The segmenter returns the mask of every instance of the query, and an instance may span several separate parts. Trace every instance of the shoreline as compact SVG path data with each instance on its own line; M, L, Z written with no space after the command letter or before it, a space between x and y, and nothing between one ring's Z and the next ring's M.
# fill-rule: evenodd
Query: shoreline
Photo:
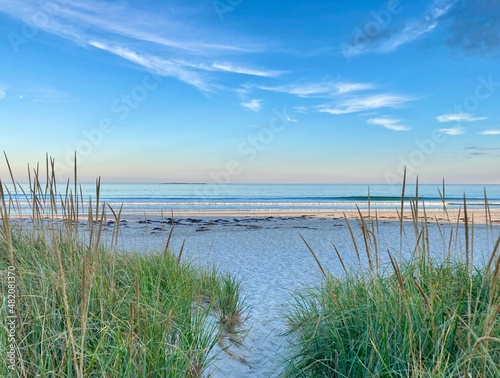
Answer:
M120 221L138 221L150 219L163 221L168 224L172 219L177 220L185 218L206 218L210 219L221 218L241 218L245 219L252 218L261 220L271 218L279 218L283 219L292 218L358 219L362 216L366 220L378 220L400 222L399 210L365 210L325 211L272 211L268 212L256 211L236 211L232 210L220 211L164 211L138 213L124 210L121 214ZM420 221L432 223L437 221L442 222L465 223L465 214L463 210L422 209L418 209L418 217ZM467 208L467 216L469 223L480 224L500 224L500 209L490 209L487 215L484 209L473 209ZM413 215L411 209L403 209L403 222L413 221ZM30 220L31 216L27 214L11 214L9 219L17 219ZM112 212L107 209L105 218L105 222L112 223L117 220ZM64 219L63 215L49 215L41 217L45 219ZM79 214L79 221L88 221L88 214Z

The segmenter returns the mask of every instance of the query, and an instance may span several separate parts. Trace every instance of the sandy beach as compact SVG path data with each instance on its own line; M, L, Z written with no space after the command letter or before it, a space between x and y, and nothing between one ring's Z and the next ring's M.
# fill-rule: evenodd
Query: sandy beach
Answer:
M195 217L200 218L215 218L220 217L224 218L251 217L259 219L263 219L271 217L276 218L291 218L295 217L310 218L318 218L337 219L341 218L358 219L361 215L367 219L374 219L400 221L400 210L363 210L359 211L354 209L335 212L329 211L320 212L312 210L310 211L272 211L268 212L258 211L247 211L221 210L216 212L212 211L175 211L173 214L174 219L179 218ZM465 218L463 209L456 210L424 209L420 208L418 216L421 221L432 220L457 222L458 218L462 223ZM493 224L500 223L500 208L489 209L486 213L485 208L469 207L467 211L468 220L477 224L483 224L491 222ZM172 213L168 212L149 212L145 214L131 213L124 210L123 217L130 219L142 219L152 217L158 219L164 219L168 220L172 219ZM405 207L403 211L403 219L410 222L413 218L411 208Z
M211 372L213 377L277 377L279 373L279 364L285 356L287 339L281 335L286 330L283 315L294 292L322 282L323 276L300 235L304 237L316 253L323 266L335 275L343 275L343 270L331 244L337 247L347 269L354 272L360 265L356 256L346 222L342 214L321 215L255 216L255 214L223 216L174 215L174 230L170 248L177 254L184 242L183 258L201 266L216 266L241 278L250 317L245 326L248 334L242 347L231 347L229 354L216 349L217 359ZM160 253L163 249L172 224L171 219L153 215L134 217L123 215L117 249L137 253ZM378 214L378 223L374 223L379 245L381 267L387 268L387 251L399 251L400 239L400 225L395 212L391 214ZM500 233L498 212L492 213L492 225L479 224L480 214L474 215L475 229L474 234L475 264L485 264L484 255L488 255ZM433 255L438 259L448 255L448 240L440 235L456 231L457 225L455 221L447 222L442 214L434 214L439 221L439 230L436 222L430 222L429 231ZM408 258L413 250L415 237L412 223L405 222L406 236L402 242L402 258ZM104 241L110 242L114 222L109 221L104 232ZM451 247L452 253L463 250L464 239L458 238ZM356 212L347 212L347 216L351 225L356 226ZM357 239L361 237L359 227L353 227ZM362 254L361 265L366 265L366 256ZM464 225L458 224L459 229L463 229Z

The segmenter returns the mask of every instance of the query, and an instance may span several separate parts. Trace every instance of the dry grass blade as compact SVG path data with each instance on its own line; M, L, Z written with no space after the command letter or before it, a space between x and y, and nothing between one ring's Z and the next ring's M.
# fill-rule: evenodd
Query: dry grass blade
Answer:
M424 232L424 230L422 229L417 236L415 243L415 246L413 250L413 254L414 256L417 252L417 251L421 249L419 244Z
M302 239L308 248L315 260L324 277L325 277L326 279L327 275L320 262L315 253L311 247L302 235L299 232L299 235Z
M168 252L169 247L171 239L173 234L174 226L175 225L174 220L173 212L172 210L171 219L171 223L172 223L171 227L167 240L163 253L164 258Z
M5 200L4 185L0 178L0 195L1 197L0 214L2 222L3 231L8 247L9 264L13 266L15 262L14 257L14 250L12 242L12 236L10 226L10 220L8 210L6 206Z
M341 264L344 272L346 275L347 277L348 273L348 272L344 263L343 259L340 254L335 244L331 243Z
M463 197L464 205L464 212L465 242L465 251L466 263L467 271L469 271L470 259L470 242L469 237L470 239L469 230L469 224L467 208L465 193Z
M79 211L78 192L78 187L77 189L78 183L78 179L77 160L77 155L75 150L74 159L74 194L76 201L76 207L75 218L76 224L78 224L79 216ZM78 226L77 229L78 231Z
M94 253L97 253L100 246L100 242L102 233L103 227L106 222L106 213L105 208L103 205L101 216L98 221L98 226L95 243L93 244L94 246Z
M183 252L185 244L185 239L184 239L180 249L176 264L177 264L178 267L180 264L181 259Z
M101 181L101 177L97 178L99 179L96 179L96 215L96 219L98 219L99 213L100 195Z
M446 216L448 223L450 223L450 219L449 214L447 209L446 200L446 194L445 181L443 177L442 184L442 189L441 191L438 187L438 191L443 205L443 210Z
M123 208L123 204L121 204L118 214L116 214L116 213L109 203L106 203L106 204L112 213L114 217L115 221L112 233L111 243L115 245L115 247L118 243L119 234L120 228L121 216Z
M406 167L405 165L403 176L402 191L401 198L400 217L400 237L402 243L403 232L404 228L403 226L404 210L405 195L406 179Z
M358 247L357 242L350 224L346 214L344 212L344 217L350 234L356 254L359 263L361 266L361 260L359 251Z
M17 188L15 180L13 174L10 164L9 160L5 151L4 150L4 155L8 168L8 170L10 175L14 190L14 191L17 195Z
M499 235L496 242L492 253L489 259L485 270L487 273L491 271L491 268L499 250L500 244L500 237Z
M367 197L368 205L368 219L372 218L371 217L371 202L370 193L370 189L368 186L368 199Z
M389 258L394 271L395 272L398 283L398 286L402 295L404 295L404 280L402 276L401 272L397 263L393 258L389 250L388 252Z
M416 178L415 197L415 219L418 225L419 217L419 179L418 174Z
M491 218L491 213L488 198L486 190L486 187L484 187L484 191L485 217L485 222L487 227L489 223L490 229L493 229L492 219Z
M365 219L362 214L357 204L356 207L359 215L360 225L362 232L366 253L368 260L370 271L373 275L375 271L375 270L372 253L371 248L371 236L372 234L367 225ZM375 241L375 238L373 234L373 238ZM376 254L376 249L375 252Z

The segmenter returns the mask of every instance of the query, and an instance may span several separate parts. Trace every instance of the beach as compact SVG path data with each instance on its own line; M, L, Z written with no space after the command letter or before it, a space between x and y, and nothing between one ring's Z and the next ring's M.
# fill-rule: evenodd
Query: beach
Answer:
M168 242L169 251L194 266L216 268L240 280L248 318L241 328L241 345L222 346L217 344L209 355L215 359L206 373L213 377L278 377L286 359L291 339L283 335L287 329L285 315L289 310L294 293L302 292L325 281L322 270L336 277L357 273L368 274L369 267L375 265L381 274L391 274L393 269L390 263L389 253L400 262L415 258L416 239L428 238L431 258L438 262L449 258L463 260L466 244L473 245L472 263L477 266L485 266L500 234L500 209L497 204L499 195L495 191L493 207L486 207L477 193L473 201L465 207L461 206L457 195L451 205L443 204L435 197L428 207L425 201L405 200L401 210L401 201L389 196L375 197L375 202L365 197L342 196L337 199L322 197L310 199L310 187L304 187L299 198L289 194L297 188L291 186L286 194L263 196L252 187L245 186L235 189L237 193L202 202L200 197L183 198L182 188L174 187L177 192L166 199L164 191L152 196L149 185L133 197L134 186L128 191L119 186L117 193L104 192L100 206L89 215L82 201L78 217L79 231L84 243L89 237L89 223L102 228L101 243L120 253L149 254L162 254ZM62 226L74 223L75 217L68 223L60 208L51 208L50 213L41 214L39 218ZM26 212L11 215L13 224L22 224L29 228L31 221ZM374 236L367 245L365 238L368 234ZM284 187L273 186L275 191ZM331 190L331 185L322 189ZM344 191L350 188L337 187Z
M302 237L306 240L316 254L324 269L336 276L343 276L343 269L332 245L337 248L347 270L354 273L361 266L366 268L368 264L356 218L360 214L349 212L345 220L342 215L327 217L320 214L288 216L262 216L234 214L230 216L193 214L186 216L174 214L174 228L169 248L176 254L183 248L182 260L209 267L216 266L242 280L243 294L246 298L249 318L243 327L248 333L241 347L232 346L227 353L218 348L213 352L217 359L211 370L214 377L279 377L279 365L286 356L287 338L281 336L286 328L283 316L295 290L302 290L322 282L323 276ZM122 251L137 253L162 253L173 221L165 217L147 214L143 217L124 216L121 222L117 248ZM402 244L400 259L410 258L415 246L415 235L413 222L404 222L405 237L400 238L400 222L396 221L397 213L379 214L378 222L373 218L373 228L377 235L381 270L390 270L387 251L399 251ZM464 222L457 224L450 213L451 222L445 221L446 215L441 213L441 217L436 213L429 217L429 232L433 255L438 260L462 250L465 242L463 238ZM483 265L500 233L499 219L496 211L491 225L477 223L474 228L475 265ZM360 248L360 262L356 255L347 222L352 226ZM103 235L104 241L110 243L114 223L109 221ZM448 233L457 231L457 226L462 236L456 239L449 250ZM431 220L436 217L440 223ZM475 220L479 218L479 214L474 216Z

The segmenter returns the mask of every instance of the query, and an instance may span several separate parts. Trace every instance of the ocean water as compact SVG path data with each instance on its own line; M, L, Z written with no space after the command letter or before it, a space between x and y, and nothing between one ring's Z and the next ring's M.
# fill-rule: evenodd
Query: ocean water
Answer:
M236 213L254 212L263 214L277 212L327 213L349 211L355 211L357 205L360 209L391 210L400 208L401 200L401 186L389 185L301 184L236 184L226 185L204 184L101 184L100 200L109 204L113 209L119 209L123 204L123 211L129 214L184 212L210 212L217 213L232 212ZM500 185L446 185L444 195L444 201L448 209L457 209L463 205L464 194L469 208L484 207L484 192L486 188L490 208L500 208ZM418 194L420 201L424 201L427 209L443 208L443 191L441 185L419 185ZM96 202L95 185L82 184L81 189L85 203L91 198ZM405 193L406 203L412 198L416 198L416 189L414 185L407 185ZM22 208L26 208L31 198L19 193L17 197ZM66 190L61 185L58 190Z

